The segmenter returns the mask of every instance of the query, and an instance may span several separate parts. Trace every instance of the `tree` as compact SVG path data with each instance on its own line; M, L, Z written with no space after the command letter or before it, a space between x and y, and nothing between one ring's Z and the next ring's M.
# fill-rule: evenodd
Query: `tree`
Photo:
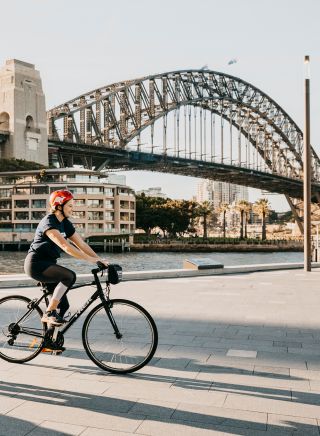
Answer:
M159 213L159 205L161 204L163 205L166 201L165 199L158 197L148 197L144 193L136 196L136 224L137 228L143 229L149 236L153 228L157 227L161 227L160 225L162 218L161 213Z
M46 168L45 166L34 162L23 160L25 159L17 159L11 158L9 159L5 158L1 158L0 161L0 171L7 171L5 172L14 171L35 170L39 169Z
M252 204L248 202L247 201L247 205L245 207L245 232L244 236L246 240L247 238L247 225L249 221L250 217L250 215L252 208Z
M257 200L254 205L253 208L254 212L262 219L262 240L266 240L266 218L269 214L270 210L270 205L268 200L264 198L260 198L262 199Z
M203 228L203 237L204 239L207 238L207 220L210 215L212 215L213 211L213 208L210 202L206 201L205 201L201 203L200 203L197 210L198 212L198 216L202 218Z
M240 213L240 239L243 239L244 237L244 216L248 202L244 200L239 200L235 206L235 210Z
M221 203L217 210L219 212L217 213L223 214L223 236L225 239L226 235L226 213L229 208L229 205L226 203Z

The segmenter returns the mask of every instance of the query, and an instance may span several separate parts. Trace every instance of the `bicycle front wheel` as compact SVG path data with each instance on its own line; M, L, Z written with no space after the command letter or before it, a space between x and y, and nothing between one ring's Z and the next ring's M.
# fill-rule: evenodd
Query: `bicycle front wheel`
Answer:
M82 333L82 338L84 347L90 359L101 368L113 373L128 373L136 371L146 365L151 359L156 351L158 340L158 335L155 323L151 316L146 310L136 303L122 299L109 300L106 304L108 308L102 303L95 307L88 315L84 323ZM115 331L115 324L118 332Z
M25 296L10 296L0 299L0 357L4 360L15 363L23 363L29 361L38 355L41 351L45 332L45 326L41 323L42 311L37 307L31 308L30 304L31 300Z

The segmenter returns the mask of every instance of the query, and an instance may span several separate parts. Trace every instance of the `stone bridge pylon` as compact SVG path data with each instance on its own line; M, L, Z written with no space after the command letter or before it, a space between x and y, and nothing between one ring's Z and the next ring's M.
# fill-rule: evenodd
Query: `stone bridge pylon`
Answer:
M22 159L48 165L48 140L46 119L45 96L42 89L42 85L39 71L36 70L34 65L15 59L6 61L5 67L0 69L0 157Z

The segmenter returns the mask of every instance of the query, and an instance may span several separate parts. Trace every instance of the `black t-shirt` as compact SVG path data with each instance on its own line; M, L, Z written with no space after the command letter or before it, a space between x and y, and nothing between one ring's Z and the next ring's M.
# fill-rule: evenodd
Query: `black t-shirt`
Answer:
M60 254L63 250L57 245L46 235L46 231L50 229L55 229L59 231L65 239L71 237L75 232L75 228L71 222L66 218L60 222L57 217L53 214L48 214L42 219L38 225L36 230L34 239L30 246L29 253L34 252L40 255L45 259L56 259L60 257Z

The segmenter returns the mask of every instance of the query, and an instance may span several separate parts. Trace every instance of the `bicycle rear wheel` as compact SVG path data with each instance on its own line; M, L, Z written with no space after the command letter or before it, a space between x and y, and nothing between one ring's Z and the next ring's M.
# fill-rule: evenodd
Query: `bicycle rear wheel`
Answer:
M39 307L32 308L28 307L31 301L28 297L14 295L16 296L10 296L0 299L0 357L7 361L15 363L23 363L29 361L38 355L41 351L46 328L44 324L41 322L42 312Z
M151 359L156 351L158 340L158 335L155 323L151 316L146 310L136 303L122 299L108 300L109 314L116 324L121 337L117 338L113 327L109 317L106 312L105 305L102 303L95 307L88 315L84 323L82 333L82 338L84 347L90 359L101 368L113 373L128 373L136 371L146 365Z

